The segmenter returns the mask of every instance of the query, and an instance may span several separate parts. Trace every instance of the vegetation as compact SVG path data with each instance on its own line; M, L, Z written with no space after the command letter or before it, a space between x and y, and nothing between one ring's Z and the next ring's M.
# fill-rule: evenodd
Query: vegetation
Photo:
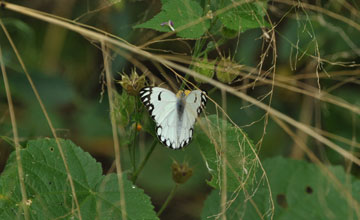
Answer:
M20 1L16 3L0 2L0 63L2 75L0 86L0 156L1 160L0 191L0 219L244 219L360 219L359 142L360 88L359 74L360 4L352 0L336 1L248 0L187 0L129 1L107 0L77 2L73 0L58 1ZM175 91L182 89L200 89L208 92L207 106L196 122L193 141L182 150L175 151L162 146L155 135L155 125L138 97L140 89L148 85L160 86Z

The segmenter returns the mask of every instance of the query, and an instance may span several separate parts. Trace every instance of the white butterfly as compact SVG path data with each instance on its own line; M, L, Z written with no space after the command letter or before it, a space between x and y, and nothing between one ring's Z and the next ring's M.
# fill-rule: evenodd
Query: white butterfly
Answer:
M180 91L176 94L166 89L158 87L145 87L140 92L140 96L141 100L147 108L151 116L156 123L156 133L160 141L166 146L173 149L179 149L189 144L193 134L193 127L197 117L205 106L207 100L206 93L200 90L188 91L190 90Z

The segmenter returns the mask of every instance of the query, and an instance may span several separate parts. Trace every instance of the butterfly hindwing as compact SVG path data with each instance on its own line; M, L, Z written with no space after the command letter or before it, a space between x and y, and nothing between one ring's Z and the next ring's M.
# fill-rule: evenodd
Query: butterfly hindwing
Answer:
M206 104L207 98L206 99L206 94L204 91L198 90L193 90L195 91L191 91L189 95L186 98L186 104L185 113L187 113L188 118L193 125L195 121L198 116L202 111Z
M193 135L193 128L196 118L200 114L206 103L206 93L199 90L195 90L191 92L184 98L179 98L172 92L166 89L155 87L145 87L140 92L140 97L156 124L156 133L160 141L166 146L173 149L179 149L190 143Z
M182 128L181 134L179 138L181 140L180 143L180 147L183 147L190 143L192 139L193 135L193 129L195 121L198 116L202 111L206 104L206 93L202 91L198 90L193 90L185 99L185 106L184 111L182 114L182 124L181 128Z

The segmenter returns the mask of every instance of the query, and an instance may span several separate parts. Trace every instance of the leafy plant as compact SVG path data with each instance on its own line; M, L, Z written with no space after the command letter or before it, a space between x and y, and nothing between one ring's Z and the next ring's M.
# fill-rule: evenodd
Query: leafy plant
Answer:
M212 177L208 184L214 188L221 189L224 176L224 171L218 167L226 166L226 187L227 191L232 192L238 191L245 188L249 191L250 185L254 183L254 174L258 168L252 142L241 129L233 126L227 122L219 118L215 115L211 115L206 118L203 118L199 124L206 127L203 131L199 126L195 138L195 145L199 147L202 154L207 165L208 170ZM226 160L222 159L226 156Z
M73 196L68 177L64 164L66 162L73 181L81 215L83 219L98 219L122 218L120 203L121 196L125 197L126 213L129 219L157 219L156 214L153 209L150 199L142 190L135 186L126 178L126 174L123 174L124 186L123 184L124 195L120 194L117 175L115 174L102 175L102 169L100 163L97 163L90 155L68 140L59 140L66 159L64 162L54 139L37 139L39 140L29 141L24 149L21 150L21 162L24 169L24 182L28 199L26 204L29 211L30 219L69 218L79 217L73 202ZM20 206L22 198L20 188L15 151L10 156L6 167L1 176L0 181L1 200L0 201L0 215L1 219L5 219L24 218L23 213ZM140 213L138 207L142 207Z
M203 8L202 8L198 2L193 0L175 1L164 1L162 3L162 10L156 16L142 24L136 25L135 28L147 28L164 32L176 31L178 36L184 38L198 38L204 35L211 27L215 26L222 25L226 28L236 31L245 31L249 29L263 27L267 26L268 24L264 19L267 1L260 1L253 3L236 2L228 0L224 1L211 1L212 3ZM220 9L218 13L214 15L213 11ZM221 32L213 32L217 34Z
M352 176L347 175L342 167L336 166L330 166L323 170L317 166L303 161L297 161L280 157L277 157L264 160L263 165L269 180L271 189L271 194L269 194L267 185L260 184L256 192L252 196L247 195L245 191L236 194L232 193L228 194L230 203L229 203L226 216L230 219L296 219L355 219L359 217L360 187L360 181ZM220 195L219 190L214 190L209 196L205 203L202 215L202 219L215 219L220 212ZM340 186L348 186L349 191L339 191ZM271 201L274 201L275 208L273 213L271 206ZM261 177L264 173L260 172L257 177Z
M209 27L209 21L201 21L202 13L203 9L201 7L196 1L190 0L186 0L182 1L163 1L162 11L150 20L142 24L135 26L137 28L149 28L160 31L165 32L171 31L170 25L173 26L174 30L180 29L178 33L179 36L185 38L199 38L206 32ZM197 23L198 24L190 25L193 23Z
M359 5L354 1L319 1L315 3L302 1L232 0L91 1L79 5L70 0L65 8L61 0L50 3L23 2L25 6L1 1L0 67L4 81L0 85L0 106L0 162L5 168L0 177L0 219L160 219L310 219L355 219L359 218L359 132L359 47L360 25ZM145 112L137 93L146 85L164 86L173 90L184 89L199 89L207 91L208 101L205 111L197 120L192 143L183 150L173 151L161 146L155 133L155 123ZM284 159L276 155L284 155L301 160Z

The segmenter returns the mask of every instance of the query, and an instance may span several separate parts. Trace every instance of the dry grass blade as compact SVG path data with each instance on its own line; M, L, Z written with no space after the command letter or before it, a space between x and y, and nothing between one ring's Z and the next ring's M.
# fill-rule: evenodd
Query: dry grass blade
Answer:
M223 116L223 122L221 126L223 127L222 132L221 145L220 152L224 152L222 153L221 154L221 166L222 174L221 199L221 216L223 220L226 220L226 214L227 194L227 159L225 151L226 152L227 151L225 138L226 136L226 128L225 130L226 124L226 119L227 115L223 113L222 118ZM226 107L226 93L223 91L221 91L222 97L222 106ZM226 112L226 109L224 109L224 112Z
M0 26L1 26L12 48L15 53L18 60L26 76L39 104L48 124L52 133L54 137L62 159L63 160L69 182L71 189L76 208L72 210L72 211L75 216L77 212L77 217L81 220L82 218L80 208L76 194L76 192L72 177L62 148L52 123L46 109L38 92L34 84L18 51L13 41L6 28L2 22L0 22Z
M110 108L110 117L112 129L114 146L115 158L115 162L118 180L119 186L120 198L120 202L122 218L124 220L128 219L127 218L126 210L125 206L124 187L122 176L122 172L120 158L120 148L117 129L116 123L114 115L114 105L113 88L112 77L110 72L109 53L104 42L101 42L101 46L103 54L104 65L105 69L107 86L108 96Z
M308 75L304 77L303 75L297 75L291 78L284 76L279 76L273 77L269 79L265 77L258 78L260 76L253 74L259 70L255 69L249 69L249 73L244 73L240 71L234 71L230 70L229 73L236 74L243 77L243 79L250 79L258 81L257 86L264 84L286 89L286 90L305 95L321 101L336 105L360 115L360 107L353 104L349 103L342 99L338 97L332 95L325 91L318 92L318 89L305 84L303 89L293 85L295 84L299 84L299 79L306 78L304 79L310 78L314 78L314 73ZM178 59L171 56L162 56L162 58L166 59L175 60L173 61L189 64L192 62L189 62L184 59ZM255 85L252 83L239 88L239 90L246 88L250 88ZM360 73L357 70L350 73L355 75ZM217 67L220 71L225 71L225 68L221 67ZM341 74L351 74L347 72ZM322 74L323 77L326 74ZM199 64L194 63L198 66Z
M21 147L19 143L18 131L17 130L16 119L12 100L10 88L6 72L5 65L3 59L2 51L0 46L0 61L1 69L3 77L8 104L10 116L12 127L14 139L15 148L16 154L16 158L18 169L18 175L19 179L22 198L22 204L18 207L23 210L24 216L26 220L30 219L29 218L29 212L27 204L27 198L26 189L24 181L24 175L23 168L21 160L21 155L20 153ZM3 24L1 20L0 21L1 26Z
M298 7L302 7L308 9L321 13L343 22L351 26L359 31L360 31L360 24L359 24L352 20L346 17L342 16L338 14L318 6L303 2L299 1L281 0L274 0L272 1L281 3Z

